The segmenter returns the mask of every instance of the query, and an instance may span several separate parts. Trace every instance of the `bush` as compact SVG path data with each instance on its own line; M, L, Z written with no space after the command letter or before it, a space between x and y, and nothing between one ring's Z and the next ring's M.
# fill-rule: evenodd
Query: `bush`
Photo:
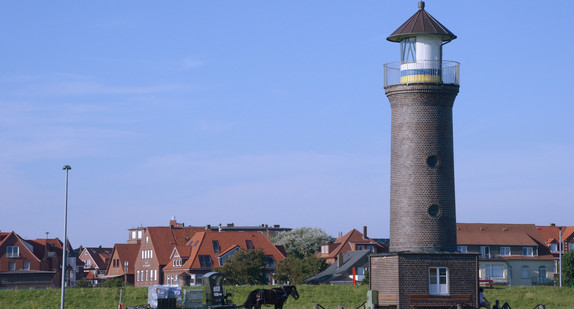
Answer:
M100 284L100 287L123 287L123 280L120 278L112 278L114 279L109 279L105 281Z
M82 280L77 281L75 285L76 288L88 288L92 287L92 285L90 281L85 279L80 279Z

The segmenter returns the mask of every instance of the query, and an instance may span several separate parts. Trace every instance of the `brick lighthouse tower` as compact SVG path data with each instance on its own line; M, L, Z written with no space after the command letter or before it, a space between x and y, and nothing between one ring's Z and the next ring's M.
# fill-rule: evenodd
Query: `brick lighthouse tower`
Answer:
M385 92L390 102L392 111L390 212L390 253L371 256L370 288L378 295L376 305L386 308L450 308L455 305L477 306L478 280L478 255L457 252L453 140L452 108L459 89L459 66L457 62L443 60L443 46L457 37L425 10L425 4L421 1L417 12L387 38L388 41L400 43L400 62L385 64Z
M452 107L459 90L458 70L459 63L442 60L442 46L457 37L424 10L424 2L419 2L419 11L386 39L392 42L400 42L401 62L385 65L385 90L392 109L391 166L391 210L390 251L456 251L456 226L453 147Z

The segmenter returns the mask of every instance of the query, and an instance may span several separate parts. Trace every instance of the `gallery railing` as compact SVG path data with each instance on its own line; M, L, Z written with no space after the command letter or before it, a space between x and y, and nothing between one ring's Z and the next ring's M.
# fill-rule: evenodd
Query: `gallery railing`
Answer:
M426 60L428 61L404 62L395 62L384 64L384 87L400 84L423 83L450 84L460 85L460 71L459 73L460 63L453 61L436 61Z

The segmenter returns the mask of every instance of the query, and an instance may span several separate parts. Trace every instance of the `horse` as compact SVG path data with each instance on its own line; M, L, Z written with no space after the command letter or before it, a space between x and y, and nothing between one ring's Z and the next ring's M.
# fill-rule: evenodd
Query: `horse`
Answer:
M247 299L243 305L246 309L260 309L262 304L274 304L276 309L282 309L284 304L287 300L290 294L294 299L299 299L299 295L295 286L283 286L278 288L268 289L257 289L250 292Z

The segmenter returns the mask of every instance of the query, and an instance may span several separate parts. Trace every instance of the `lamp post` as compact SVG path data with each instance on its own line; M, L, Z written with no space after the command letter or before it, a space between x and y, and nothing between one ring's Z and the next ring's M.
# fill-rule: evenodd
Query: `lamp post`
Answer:
M64 232L63 250L62 261L62 265L61 300L61 309L64 309L65 305L64 306L65 300L65 281L67 253L67 216L68 194L68 173L71 168L69 165L66 165L61 169L66 171L65 184L65 209Z
M559 281L560 281L559 286L562 287L562 265L561 261L562 255L562 246L563 248L562 241L562 226L559 227L559 262L560 266Z

